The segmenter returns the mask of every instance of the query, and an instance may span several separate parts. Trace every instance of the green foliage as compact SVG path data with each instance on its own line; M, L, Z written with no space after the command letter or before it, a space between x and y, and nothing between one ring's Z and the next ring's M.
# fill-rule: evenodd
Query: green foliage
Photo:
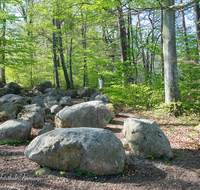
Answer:
M111 116L109 123L112 124L114 123L113 118Z
M147 159L148 158L153 160L155 158L151 155L147 155Z
M12 146L12 145L16 146L21 143L17 140L14 140L14 142L0 142L0 145L5 145ZM27 140L23 140L22 143L26 142L30 142Z
M105 92L109 97L111 101L111 102L115 102L138 109L145 109L152 108L159 102L163 101L163 96L162 98L161 92L160 94L158 89L158 91L154 91L151 87L144 85L136 85L132 84L132 85L125 87L120 86L122 85L112 85L112 87L110 88L105 88L104 90Z
M35 173L35 175L38 175L41 171L42 170L37 170Z
M79 177L87 174L87 171L85 170L81 170L79 167L74 170L78 173L77 174Z

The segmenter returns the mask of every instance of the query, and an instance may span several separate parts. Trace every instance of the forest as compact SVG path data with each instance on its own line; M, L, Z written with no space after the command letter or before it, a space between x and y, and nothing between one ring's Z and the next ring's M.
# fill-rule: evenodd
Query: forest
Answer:
M153 109L169 107L173 110L175 115L185 112L194 114L199 113L200 104L199 79L199 42L200 38L199 9L199 2L196 0L183 2L182 0L173 2L169 0L144 1L114 0L97 0L91 1L81 0L0 0L0 65L1 69L0 80L3 83L15 82L26 88L30 88L44 81L51 81L56 89L80 88L86 86L98 89L98 78L104 78L104 92L108 95L112 102L138 109ZM178 108L178 112L173 109Z
M139 189L200 189L200 184L200 73L200 9L199 0L64 0L0 0L0 177L0 189L94 189L130 190ZM103 94L98 95L100 79L103 79ZM92 90L88 94L87 89Z

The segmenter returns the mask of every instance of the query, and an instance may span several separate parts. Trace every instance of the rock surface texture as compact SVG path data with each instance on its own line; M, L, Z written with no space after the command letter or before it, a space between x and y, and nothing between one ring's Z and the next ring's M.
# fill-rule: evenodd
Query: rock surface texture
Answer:
M0 97L1 97L7 94L14 94L15 92L15 91L9 88L0 88Z
M24 108L23 106L9 102L7 103L6 103L0 106L0 120L5 121L9 119L16 119L19 112L21 112Z
M94 94L95 90L89 87L82 87L78 92L79 97L83 98L84 97L90 97Z
M47 132L54 130L54 127L50 124L52 123L45 123L45 124L42 130L40 131L39 131L38 135L40 135Z
M23 121L27 121L31 123L32 125L32 127L36 128L40 126L44 125L44 121L46 116L45 110L38 105L37 104L34 104L30 105L25 106L25 108L18 114L17 119L19 119Z
M9 120L0 125L0 142L12 142L16 141L16 140L20 142L29 138L31 130L31 124L28 122L21 121L21 120L20 120L13 119Z
M4 86L4 88L8 88L14 90L15 94L19 94L21 89L22 89L21 86L16 83L12 82Z
M97 95L95 98L95 100L101 101L106 104L107 103L111 102L110 101L108 97L108 95L107 97L104 93L104 95Z
M97 175L105 175L116 174L122 172L124 168L125 160L125 154L123 146L121 142L113 133L109 131L104 129L86 128L72 128L70 129L57 129L41 135L37 137L29 144L24 153L27 158L41 165L54 169L63 171L64 170L72 170L78 167L82 170L87 170L87 171Z
M54 105L59 105L59 103L58 103L62 97L68 96L67 95L67 93L65 91L61 90L54 90L52 91L51 91L45 94L38 96L37 96L32 100L31 104L35 104L36 103L40 104L41 107L45 107L50 108Z
M148 156L146 155L151 155L155 158L161 158L159 157L169 158L173 158L173 154L170 145L169 141L163 132L156 123L155 121L148 120L136 117L124 120L124 132L127 140L131 148L135 155L137 155L141 156L145 158Z
M0 98L0 105L8 102L12 102L16 104L25 105L27 104L27 99L24 97L19 96L19 95L12 94L8 94L3 96Z
M64 96L66 97L62 97L59 102L59 104L63 107L68 106L72 106L74 104L70 96Z
M101 101L89 101L91 102L87 102L79 104L64 108L59 112L56 114L55 118L55 122L56 128L61 128L80 127L88 127L99 128L103 128L106 126L110 119L110 112L106 107Z
M34 90L38 90L44 94L44 91L48 88L52 88L52 83L48 81L47 82L43 82L39 84L39 85L34 87L33 90L34 92Z

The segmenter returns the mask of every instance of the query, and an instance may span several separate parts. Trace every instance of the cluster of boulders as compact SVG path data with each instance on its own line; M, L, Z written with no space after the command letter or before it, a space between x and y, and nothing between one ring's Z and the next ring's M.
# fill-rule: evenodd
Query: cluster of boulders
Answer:
M112 117L113 119L117 112L106 95L101 95L93 89L89 87L84 87L79 91L75 89L66 91L53 89L51 82L44 82L35 87L30 91L23 89L16 83L11 83L6 85L2 88L0 88L0 120L5 121L0 127L0 141L8 142L12 142L16 140L20 142L29 138L32 127L37 128L43 126L37 137L29 144L25 151L25 156L43 166L58 170L72 170L78 167L82 170L86 170L92 173L102 175L119 173L123 171L126 157L122 142L111 132L104 129ZM160 128L155 122L138 118L130 118L124 121L124 132L127 140L133 152L137 155L144 157L151 155L156 158L165 157L172 158L173 154L171 150L169 142ZM74 104L71 98L80 98L89 97L90 101L78 104ZM50 124L44 121L49 118L55 119L55 128ZM1 95L4 91L6 94Z

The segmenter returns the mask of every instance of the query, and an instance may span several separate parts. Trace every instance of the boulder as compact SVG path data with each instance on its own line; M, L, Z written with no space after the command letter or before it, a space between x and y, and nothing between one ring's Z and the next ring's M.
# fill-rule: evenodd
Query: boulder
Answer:
M48 88L44 90L44 94L48 93L49 92L55 90L52 88Z
M33 95L36 96L42 96L44 94L37 89L33 89L35 90L32 90Z
M34 87L33 90L38 90L44 94L45 89L50 88L52 88L52 83L48 81L49 82L43 82L39 84L39 85Z
M59 105L55 105L51 107L51 114L57 114L62 108L63 107Z
M104 95L98 95L94 98L96 99L94 100L101 101L106 104L110 102L109 97L108 99L108 95L107 97L104 93Z
M0 97L1 97L8 94L14 94L15 92L15 91L9 88L0 88Z
M6 103L0 106L0 120L5 121L11 119L15 119L17 118L17 114L23 110L25 108L22 106L17 104L11 103L13 102L9 102L7 103Z
M27 104L27 99L24 97L19 96L19 95L12 94L8 94L3 96L0 98L0 105L8 102L11 102L16 104L25 105Z
M17 141L22 142L23 140L27 140L29 138L31 130L31 124L28 122L21 121L21 120L12 119L10 120L9 120L0 125L0 142L12 142Z
M8 88L14 90L15 94L19 94L21 89L22 89L21 86L16 83L12 82L4 86L4 88Z
M100 93L99 92L95 92L90 98L90 101L95 101L95 97L99 95Z
M23 121L27 121L31 123L32 127L36 128L40 126L43 126L44 124L45 116L46 118L45 110L38 105L37 104L34 104L30 105L25 106L25 108L17 115L17 119L19 119Z
M67 96L70 96L72 98L76 98L76 97L78 94L78 90L76 89L70 89L66 91Z
M45 107L50 109L51 107L55 105L59 105L59 103L56 98L55 98L52 96L48 96L44 98L44 105Z
M148 156L146 155L151 155L155 158L161 158L159 157L169 158L173 158L173 154L170 145L169 141L163 132L156 123L155 121L148 120L136 117L124 120L124 132L127 140L131 148L135 155L138 155L145 158Z
M36 103L40 104L41 107L45 107L50 108L54 105L59 105L59 103L58 103L62 97L67 96L65 91L61 90L54 90L52 91L51 91L46 94L41 95L37 96L32 100L31 104L35 104Z
M66 97L62 97L59 102L59 104L63 107L68 106L72 106L74 104L70 96L64 96Z
M94 94L95 90L89 87L82 87L78 92L79 97L83 98L84 97L90 97Z
M69 171L74 169L80 167L81 170L87 170L87 171L97 175L105 175L116 174L122 172L124 168L126 155L125 154L123 146L121 142L113 133L109 131L104 129L88 128L71 128L69 129L57 129L43 134L35 138L27 147L24 154L29 159L43 166L49 167L49 168L62 171L65 170Z
M89 101L91 102L87 102L79 104L78 104L68 107L63 108L61 111L56 114L55 119L55 123L57 128L61 128L80 127L88 127L99 128L103 128L106 126L110 119L110 112L106 107L101 101Z
M54 127L50 124L52 123L45 123L45 124L42 130L40 131L39 131L38 135L40 135L47 132L54 130Z

